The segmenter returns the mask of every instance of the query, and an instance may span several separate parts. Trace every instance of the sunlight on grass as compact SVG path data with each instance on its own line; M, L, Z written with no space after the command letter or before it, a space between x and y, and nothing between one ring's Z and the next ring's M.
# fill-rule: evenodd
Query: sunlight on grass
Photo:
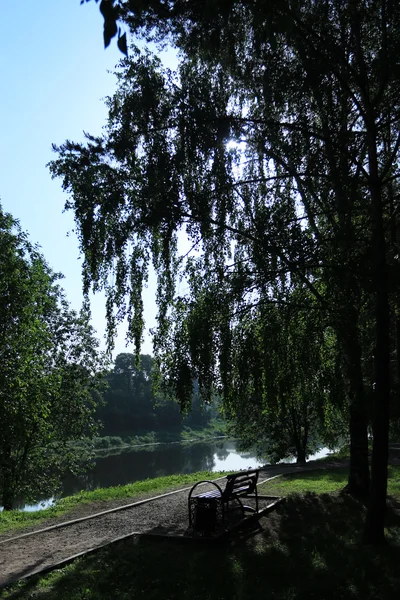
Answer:
M347 468L337 468L339 469L322 470L300 473L284 475L264 484L261 485L259 489L260 493L275 495L287 495L293 493L301 494L306 492L323 493L330 493L335 492L341 489L346 485L347 479Z
M309 492L319 494L337 492L344 488L347 482L348 472L348 467L324 470L323 469L307 472L284 475L259 486L259 492L263 494L276 495L282 495L286 496L293 493L302 494ZM388 471L389 475L388 482L388 494L396 497L400 497L400 466L390 466Z
M400 497L400 466L389 466L388 475L389 475L388 480L388 494L396 497Z

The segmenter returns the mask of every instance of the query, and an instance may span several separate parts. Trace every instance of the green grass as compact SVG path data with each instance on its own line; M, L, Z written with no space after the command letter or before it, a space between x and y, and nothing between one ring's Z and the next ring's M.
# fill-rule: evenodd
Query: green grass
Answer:
M100 488L93 491L83 491L75 495L59 499L54 506L34 512L24 512L16 510L10 511L4 511L0 513L0 534L26 527L35 526L50 519L66 516L80 505L119 500L130 498L132 502L148 496L160 494L187 486L203 479L215 479L226 474L225 472L216 473L208 471L194 473L168 476L140 481L131 484L106 488Z
M295 474L289 474L274 479L260 486L260 492L269 495L286 496L293 493L302 494L309 492L319 494L337 492L346 485L348 469L344 467L342 468L323 470L318 470ZM400 467L396 466L389 466L388 494L400 498Z
M290 474L281 476L259 486L260 493L281 496L286 496L292 493L302 494L307 492L316 493L330 493L335 492L341 489L346 485L347 475L347 468L343 468L311 471L297 474Z
M64 568L42 577L32 578L0 592L0 598L15 600L32 598L44 600L131 600L251 600L255 598L267 598L271 600L369 600L397 600L400 587L400 514L391 503L389 507L387 535L389 543L385 547L373 548L360 545L366 509L349 496L324 493L326 481L317 489L319 493L292 494L277 510L262 520L262 531L245 531L229 543L198 544L140 539L125 541L76 561ZM297 478L315 485L315 479L308 473ZM396 478L400 472L396 468L391 475ZM293 484L293 478L284 478Z

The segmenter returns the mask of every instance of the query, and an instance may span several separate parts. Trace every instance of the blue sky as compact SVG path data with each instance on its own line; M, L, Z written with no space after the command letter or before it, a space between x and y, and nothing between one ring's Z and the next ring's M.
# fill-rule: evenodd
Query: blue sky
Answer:
M106 118L106 109L101 99L115 91L115 77L106 71L113 71L121 56L114 42L104 51L102 35L102 18L95 0L81 6L79 0L20 0L4 3L0 25L1 121L0 154L0 201L4 209L20 220L22 228L29 233L31 241L39 243L45 257L53 270L65 274L62 284L73 307L79 309L81 301L81 270L77 240L74 234L66 235L73 227L73 214L62 212L66 197L58 180L52 181L46 165L54 156L51 147L52 143L60 144L67 139L81 141L83 129L95 135L100 133ZM92 299L93 322L99 337L103 337L105 327L104 298L100 295ZM146 324L150 327L154 325L155 308L154 286L151 281L144 295ZM125 351L124 335L119 334L116 344L116 352ZM146 334L142 351L151 353L150 337Z

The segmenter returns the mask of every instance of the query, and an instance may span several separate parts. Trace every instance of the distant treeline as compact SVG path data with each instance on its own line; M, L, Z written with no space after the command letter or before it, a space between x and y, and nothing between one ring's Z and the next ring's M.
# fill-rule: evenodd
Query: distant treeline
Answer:
M116 357L114 367L106 377L108 386L104 396L104 402L97 410L97 417L103 424L102 435L110 435L151 431L180 430L184 425L195 429L207 427L212 419L216 417L218 413L215 405L202 408L197 388L196 382L194 382L193 391L192 408L189 414L184 417L181 413L178 403L172 399L168 398L160 391L155 397L152 387L153 358L149 355L141 355L141 364L139 370L135 364L135 355L128 353L121 353Z

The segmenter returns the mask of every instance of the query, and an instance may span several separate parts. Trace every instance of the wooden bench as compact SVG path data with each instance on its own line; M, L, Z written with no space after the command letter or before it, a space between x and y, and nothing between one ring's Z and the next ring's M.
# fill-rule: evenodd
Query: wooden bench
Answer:
M223 489L215 482L206 480L196 483L190 490L188 499L189 519L189 530L193 530L207 532L213 532L220 525L223 530L227 514L231 509L231 503L234 501L237 507L241 510L243 519L246 511L254 513L258 513L258 500L257 485L259 473L258 469L251 470L238 472L227 476L226 479L225 488ZM196 495L193 494L197 487L206 483L211 484L214 488L208 491L202 492ZM242 498L250 497L255 499L255 508L243 504Z

